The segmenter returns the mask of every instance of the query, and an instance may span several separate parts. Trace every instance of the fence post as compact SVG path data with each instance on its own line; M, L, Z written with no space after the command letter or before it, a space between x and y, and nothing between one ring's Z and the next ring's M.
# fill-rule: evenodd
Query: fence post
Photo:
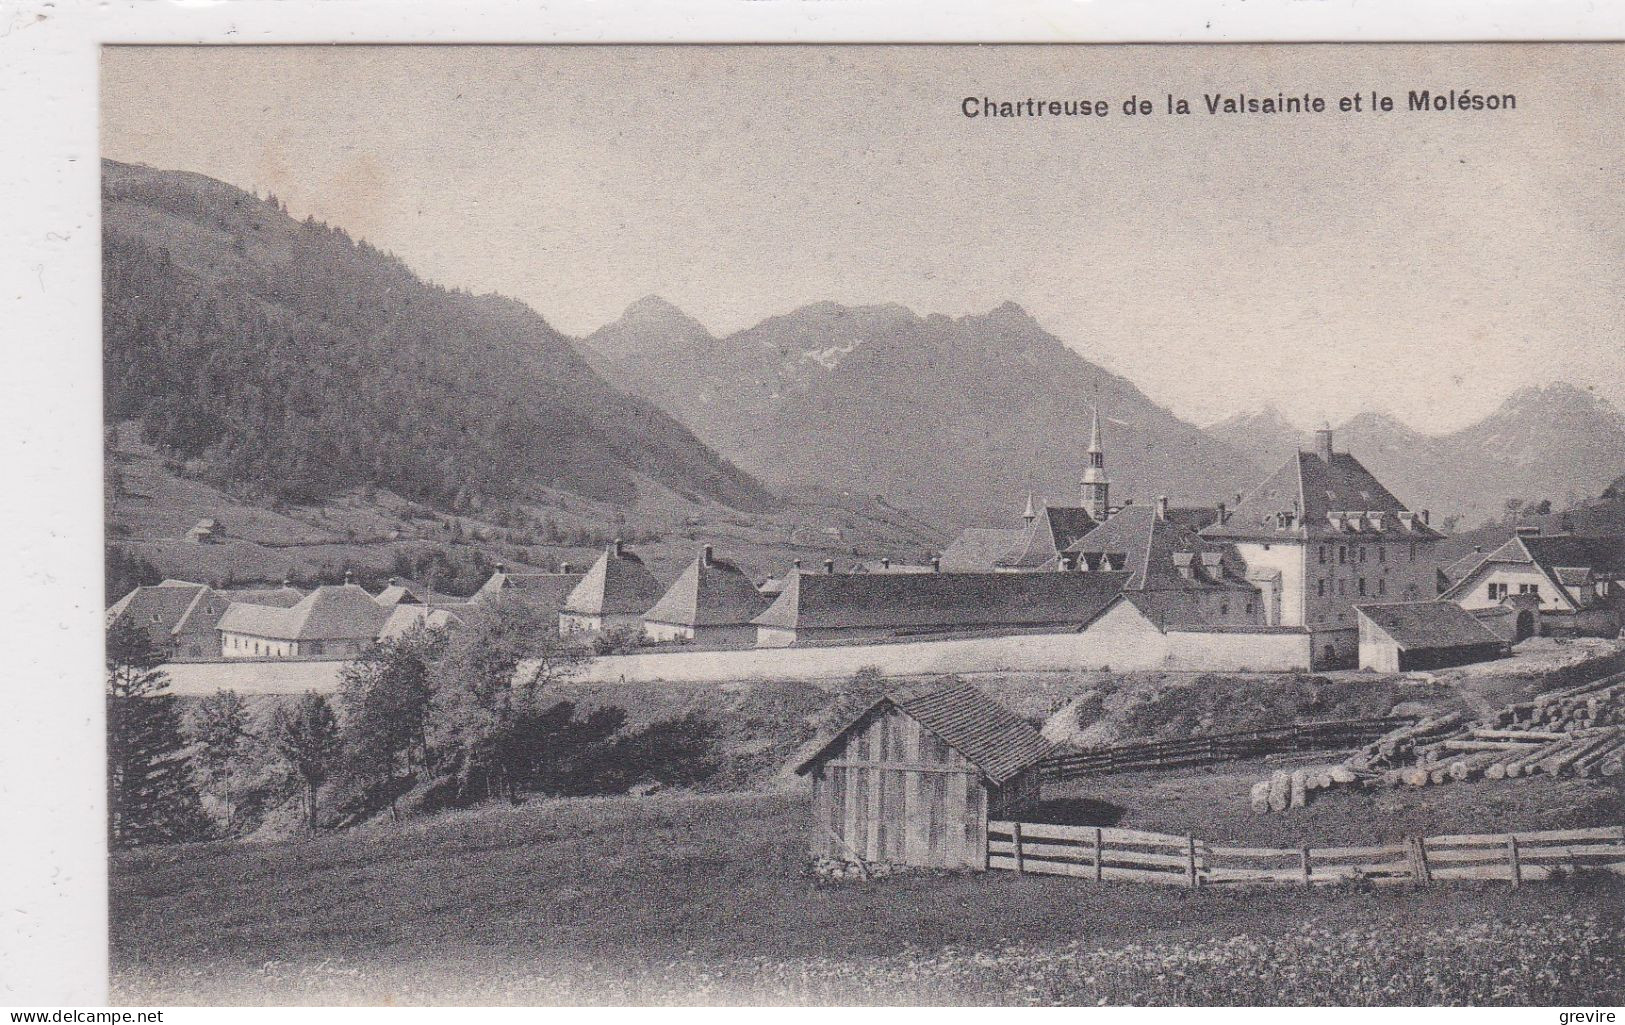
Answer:
M1521 887L1521 865L1518 841L1516 835L1509 834L1507 838L1507 851L1509 866L1509 877L1513 888Z
M1103 878L1103 854L1104 850L1103 831L1101 827L1095 827L1094 841L1095 849L1095 861L1094 868L1095 880L1099 883Z
M1424 837L1414 837L1411 842L1411 855L1413 878L1414 883L1419 886L1428 886L1431 882L1431 874L1427 859Z
M1196 889L1199 885L1199 879L1197 871L1196 842L1193 835L1187 835L1187 872L1189 888Z
M1011 830L1015 869L1017 874L1024 874L1024 863L1022 847L1022 825L1020 821L1013 821Z
M1303 886L1307 889L1311 887L1312 883L1312 873L1310 849L1306 846L1300 849L1300 859L1302 880Z

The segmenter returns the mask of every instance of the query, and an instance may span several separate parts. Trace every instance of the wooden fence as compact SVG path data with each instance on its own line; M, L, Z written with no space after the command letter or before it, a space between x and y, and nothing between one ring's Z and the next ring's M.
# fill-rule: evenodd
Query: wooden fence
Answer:
M1062 781L1085 776L1127 771L1194 766L1288 752L1345 749L1366 745L1394 730L1417 722L1414 717L1386 717L1307 723L1162 742L1130 744L1085 751L1052 755L1040 763L1041 778L1047 781Z
M1408 883L1419 885L1452 880L1502 880L1516 886L1525 881L1549 878L1555 870L1602 870L1625 876L1625 829L1614 827L1533 832L1433 836L1384 845L1287 848L1220 846L1193 837L1115 828L994 821L988 823L988 869L1067 875L1098 881L1127 880L1191 887L1283 884L1309 886L1364 880L1379 884Z

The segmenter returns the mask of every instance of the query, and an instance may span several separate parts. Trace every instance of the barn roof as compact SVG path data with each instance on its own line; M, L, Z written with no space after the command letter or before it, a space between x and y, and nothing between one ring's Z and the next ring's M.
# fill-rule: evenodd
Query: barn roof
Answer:
M132 622L145 631L153 644L163 644L171 637L194 627L212 628L227 607L228 601L206 585L177 581L166 581L161 585L138 587L110 607L105 621L109 629L122 620Z
M854 574L807 573L794 571L775 602L753 621L758 625L793 629L888 628L971 628L997 626L1081 625L1090 620L1121 591L1128 574L1071 572L1007 573Z
M747 624L769 606L771 600L763 595L735 564L703 553L687 566L672 585L644 615L646 621L691 626L721 626Z
M1584 590L1598 578L1625 575L1625 536L1584 536L1561 534L1557 535L1516 535L1489 553L1480 555L1478 563L1452 580L1447 597L1457 596L1473 587L1481 569L1504 563L1534 564L1566 592L1565 598L1576 607L1588 604Z
M1402 650L1470 647L1501 643L1501 638L1486 627L1474 616L1454 603L1446 600L1355 605L1356 612L1386 633Z
M899 709L971 762L994 784L1002 784L1045 756L1052 746L1037 730L971 684L953 677L929 683L915 683L888 688L884 695L845 721L828 739L796 767L796 772L805 774L822 755L875 710L888 704Z

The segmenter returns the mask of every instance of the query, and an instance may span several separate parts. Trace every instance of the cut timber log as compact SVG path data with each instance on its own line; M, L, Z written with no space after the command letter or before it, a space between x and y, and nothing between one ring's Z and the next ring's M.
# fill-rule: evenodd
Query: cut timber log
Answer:
M1507 778L1517 778L1522 775L1532 774L1535 766L1545 758L1558 753L1566 747L1571 741L1564 740L1545 745L1533 752L1506 763L1505 768L1505 774Z
M1606 760L1611 756L1625 748L1625 731L1608 739L1597 749L1576 760L1572 767L1576 775L1589 776L1598 771Z
M1290 808L1302 808L1306 805L1305 771L1301 768L1293 771L1289 777L1290 788L1289 803Z
M1608 736L1572 743L1560 751L1540 761L1538 766L1542 772L1552 775L1560 774L1580 758L1600 749L1612 740Z
M1254 812L1260 814L1266 814L1270 812L1270 793L1271 781L1263 780L1254 784L1251 789L1250 798L1251 807Z
M1530 742L1487 740L1446 739L1442 744L1444 750L1454 752L1484 752L1491 751L1500 752L1526 750L1532 750L1534 745ZM1564 736L1559 734L1553 737Z
M1452 760L1448 767L1449 776L1456 781L1464 781L1479 777L1493 764L1504 756L1498 752L1481 752Z
M1359 778L1356 770L1361 767L1351 766L1334 766L1331 770L1332 781L1337 784L1348 784L1353 783Z
M1269 795L1269 806L1271 811L1279 813L1287 810L1290 798L1291 785L1289 774L1278 770L1271 776Z

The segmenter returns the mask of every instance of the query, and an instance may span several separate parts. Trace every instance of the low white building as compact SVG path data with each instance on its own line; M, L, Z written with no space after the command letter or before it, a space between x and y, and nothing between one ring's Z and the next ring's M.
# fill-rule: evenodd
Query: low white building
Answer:
M606 550L569 593L559 613L559 630L562 635L603 632L628 627L641 630L644 615L661 597L664 590L639 557L630 552L618 538Z
M373 643L392 611L379 605L373 596L355 584L321 586L289 608L233 602L218 622L222 654L227 658L342 658L355 656Z

